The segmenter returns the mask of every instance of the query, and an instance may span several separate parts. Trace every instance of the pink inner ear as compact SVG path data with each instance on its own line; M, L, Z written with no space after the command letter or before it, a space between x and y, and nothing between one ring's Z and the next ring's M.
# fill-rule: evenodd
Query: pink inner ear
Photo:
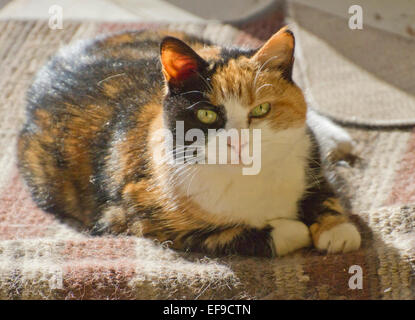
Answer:
M194 74L197 70L197 64L195 60L188 57L183 56L181 57L177 57L177 58L173 63L175 71L176 74L173 76L177 81L181 81L185 80Z

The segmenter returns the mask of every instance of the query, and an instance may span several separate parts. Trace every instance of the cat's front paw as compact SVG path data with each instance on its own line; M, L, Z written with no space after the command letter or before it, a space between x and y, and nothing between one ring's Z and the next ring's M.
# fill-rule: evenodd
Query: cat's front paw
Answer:
M349 222L343 222L325 230L321 230L322 226L318 224L313 224L310 228L313 238L314 245L317 249L331 253L348 252L356 250L360 248L361 242L361 237L359 232L353 224Z
M301 248L311 246L311 240L309 228L303 223L299 221L295 220L282 219L278 219L271 222L271 226L273 227L272 236L277 255L282 256Z

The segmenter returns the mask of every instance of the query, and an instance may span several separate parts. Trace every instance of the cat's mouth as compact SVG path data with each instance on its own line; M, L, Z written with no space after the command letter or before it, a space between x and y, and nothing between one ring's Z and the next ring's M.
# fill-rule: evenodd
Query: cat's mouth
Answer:
M252 159L248 159L249 151L249 143L242 144L232 144L228 143L225 148L217 148L215 152L210 151L205 149L205 162L206 164L226 166L239 167L246 166L246 164L252 164Z
M204 164L197 163L197 165L203 166L207 165L207 168L213 169L216 168L223 170L223 174L226 174L226 172L237 172L242 175L256 175L260 172L261 168L261 156L254 156L250 155L250 151L251 147L249 143L243 144L232 144L226 145L226 148L221 148L222 153L218 152L215 155L215 157L209 157L209 153L205 154L205 160Z
M261 148L255 148L254 142L235 140L233 142L229 139L224 143L216 144L211 141L205 144L194 144L186 146L178 147L172 155L173 156L172 160L174 164L180 166L184 165L185 167L189 166L206 167L210 169L219 168L222 170L233 170L237 169L242 175L254 175L258 174L261 168Z
M245 151L248 146L249 149L249 144L247 143L240 145L242 144L229 144L228 142L227 148L228 154L227 161L226 165L239 167L244 166L244 158Z
M242 143L232 144L232 143L230 139L228 139L227 144L228 147L233 154L237 155L240 161L239 162L243 161L242 160L242 150L248 146L249 145L247 142L240 144Z

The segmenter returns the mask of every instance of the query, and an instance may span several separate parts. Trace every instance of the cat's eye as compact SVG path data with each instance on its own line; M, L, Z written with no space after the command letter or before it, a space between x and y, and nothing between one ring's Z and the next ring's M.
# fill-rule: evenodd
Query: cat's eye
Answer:
M262 103L251 110L250 115L252 117L261 117L265 115L269 112L271 107L270 103Z
M217 119L218 116L217 113L211 110L205 109L199 109L197 112L197 117L201 122L206 124L210 124L214 123Z

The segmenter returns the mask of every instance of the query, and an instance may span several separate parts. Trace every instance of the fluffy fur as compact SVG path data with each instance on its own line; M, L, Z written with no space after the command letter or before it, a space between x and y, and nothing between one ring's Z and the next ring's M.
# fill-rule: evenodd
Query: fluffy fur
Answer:
M220 254L234 253L267 256L282 255L312 244L318 249L333 252L356 250L360 245L360 236L355 226L348 221L324 175L321 163L321 150L345 150L352 144L347 134L327 120L311 114L309 127L306 122L307 108L303 94L291 78L294 56L294 35L283 28L258 50L244 50L237 48L221 48L206 41L185 35L148 32L125 32L78 43L59 52L38 74L28 94L28 119L20 135L18 147L19 166L36 202L44 209L59 215L75 219L96 234L104 232L125 233L171 242L173 248ZM179 156L186 144L169 153L164 151L166 140L156 135L162 129L170 130L177 143L176 121L183 121L185 133L194 128L202 130L208 139L208 129L261 129L261 169L257 175L241 175L242 164L208 165L170 162ZM218 116L212 124L202 123L196 116L199 109L213 111ZM252 147L252 141L230 146L226 152L240 158L241 150ZM251 115L254 107L265 103L271 106L268 113L259 117ZM324 146L318 145L313 129ZM155 153L162 155L162 161L156 161Z

